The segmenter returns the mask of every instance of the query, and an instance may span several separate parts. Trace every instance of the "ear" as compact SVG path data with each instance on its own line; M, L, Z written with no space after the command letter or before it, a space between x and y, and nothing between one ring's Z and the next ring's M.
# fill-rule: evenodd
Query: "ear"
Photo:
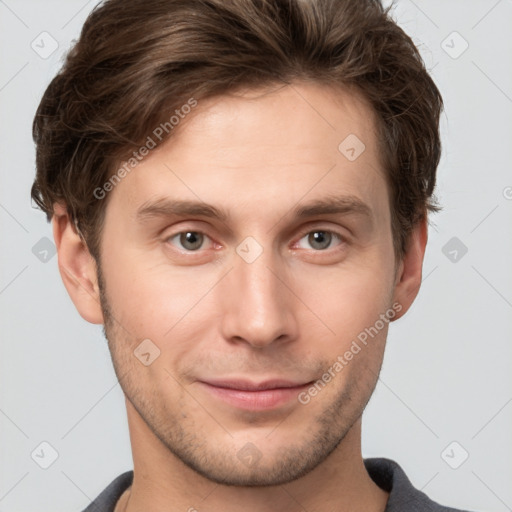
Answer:
M418 293L421 285L422 277L422 269L428 234L426 214L416 225L410 235L406 251L402 259L399 264L396 275L394 295L394 301L401 305L402 309L396 315L393 320L398 319L406 313L412 304Z
M100 304L96 264L85 243L79 235L67 212L66 206L55 202L54 209L54 214L52 219L53 233L58 255L58 264L61 277L70 297L81 316L90 323L103 324L103 316Z

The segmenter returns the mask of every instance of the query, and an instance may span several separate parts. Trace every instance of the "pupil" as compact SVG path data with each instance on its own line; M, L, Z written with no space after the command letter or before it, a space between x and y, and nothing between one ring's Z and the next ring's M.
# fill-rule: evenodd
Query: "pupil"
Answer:
M202 235L198 233L194 232L186 232L181 235L180 239L181 244L187 249L191 250L199 248L202 244Z
M331 241L331 237L330 233L325 232L321 231L310 233L309 238L309 242L312 247L320 250L325 249L329 246Z

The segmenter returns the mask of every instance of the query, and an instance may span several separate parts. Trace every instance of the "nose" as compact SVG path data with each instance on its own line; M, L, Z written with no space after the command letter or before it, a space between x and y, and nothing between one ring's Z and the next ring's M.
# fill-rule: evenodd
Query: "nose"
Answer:
M290 274L285 265L278 262L268 250L263 252L257 260L249 263L235 255L234 267L222 282L222 287L219 296L222 306L222 333L225 339L233 343L245 343L255 348L265 348L272 344L288 342L296 338L298 334L297 316L296 312L297 300L286 285L290 279Z

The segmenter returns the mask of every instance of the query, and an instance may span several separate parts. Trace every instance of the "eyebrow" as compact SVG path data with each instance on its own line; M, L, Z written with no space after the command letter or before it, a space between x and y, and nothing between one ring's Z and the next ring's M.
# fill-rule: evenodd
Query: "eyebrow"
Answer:
M137 209L136 218L141 221L162 217L183 216L198 216L216 219L226 222L230 217L227 211L201 201L177 200L166 198L161 198L156 200L146 202ZM297 205L281 218L283 218L291 213L293 217L300 219L329 214L358 214L373 219L372 211L369 206L356 196L349 195L345 196L332 196L313 201L301 206Z
M373 217L371 208L358 197L351 195L345 196L330 196L323 199L315 200L308 204L296 208L294 212L296 217L300 219L318 215L333 214L358 214L369 218L370 220Z
M227 212L221 209L200 201L194 201L174 200L166 198L157 199L157 200L145 203L138 208L136 214L137 219L142 221L153 218L160 217L185 216L199 216L219 219L225 222L228 218Z

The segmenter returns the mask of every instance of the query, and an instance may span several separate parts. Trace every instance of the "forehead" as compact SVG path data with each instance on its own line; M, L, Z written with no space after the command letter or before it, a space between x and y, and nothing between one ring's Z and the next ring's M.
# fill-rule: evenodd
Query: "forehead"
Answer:
M185 116L167 141L147 155L112 192L114 202L120 201L134 209L148 199L166 194L210 201L214 195L225 203L231 200L265 199L269 207L273 198L286 203L285 195L295 202L304 194L332 194L334 189L372 201L376 192L381 195L385 181L380 162L375 126L375 114L363 97L355 91L305 83L298 83L265 89L240 91L200 101L191 113Z
M317 147L323 151L328 148L330 155L338 156L339 144L349 135L355 135L366 145L367 155L377 157L375 113L361 93L353 89L301 82L293 84L270 87L257 90L244 90L212 98L199 102L199 106L189 117L184 119L182 129L178 129L168 145L194 146L203 135L207 136L209 144L204 146L204 151L215 151L219 148L243 149L255 156L259 150L257 143L272 151L272 157L285 156L287 161L290 157L286 150L292 147L311 152Z

